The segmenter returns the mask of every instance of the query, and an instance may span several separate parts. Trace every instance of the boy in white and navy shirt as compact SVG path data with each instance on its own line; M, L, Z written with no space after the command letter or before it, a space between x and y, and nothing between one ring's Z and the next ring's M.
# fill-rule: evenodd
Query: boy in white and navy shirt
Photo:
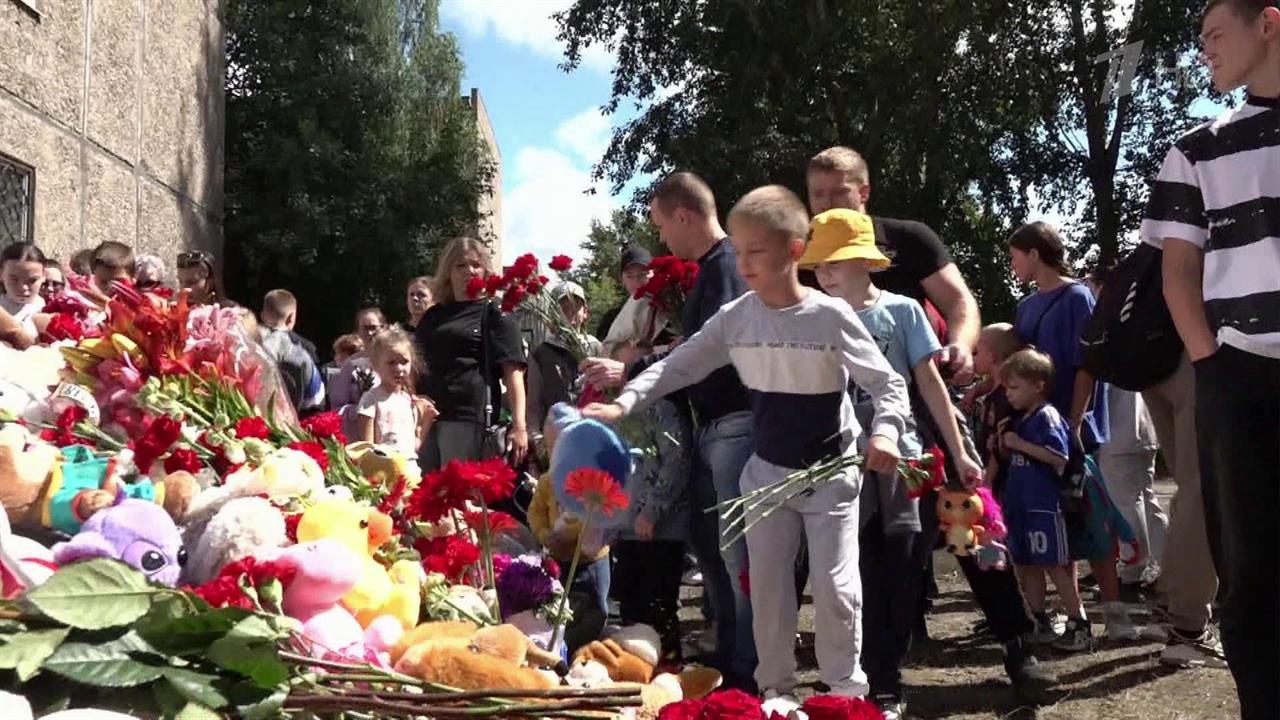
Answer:
M905 385L847 303L801 286L797 261L803 253L809 224L805 207L789 190L770 185L745 195L727 219L740 271L752 291L727 304L696 333L665 358L631 381L613 404L589 406L583 413L612 422L731 363L750 393L756 432L756 449L740 477L743 494L778 481L790 473L830 457L855 453L859 428L847 390L851 380L870 395L874 408L866 454L867 469L895 473L899 459L898 440L910 412ZM796 684L794 644L798 609L792 574L802 535L808 540L815 611L816 652L822 681L836 694L863 696L869 688L859 662L861 593L858 564L858 498L862 477L851 469L807 495L786 502L746 533L754 633L759 659L755 678L766 699L766 708L785 714L796 705L791 693Z
M1202 40L1215 87L1224 94L1245 85L1246 102L1181 137L1169 153L1154 186L1142 230L1144 241L1163 248L1164 291L1172 316L1195 367L1197 430L1208 536L1220 583L1221 629L1228 663L1236 680L1242 718L1280 718L1280 616L1275 611L1280 592L1280 537L1275 530L1275 514L1280 505L1280 8L1274 0L1212 0L1203 15Z

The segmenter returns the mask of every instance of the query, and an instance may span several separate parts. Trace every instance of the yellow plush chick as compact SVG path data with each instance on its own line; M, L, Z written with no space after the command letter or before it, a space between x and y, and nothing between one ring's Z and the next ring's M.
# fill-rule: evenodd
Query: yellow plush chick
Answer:
M421 477L416 458L411 460L393 448L366 441L359 441L346 446L347 453L367 481L372 485L392 486L397 478L403 476L409 488L415 487L420 483Z
M394 577L372 557L372 552L392 537L390 517L367 506L339 498L326 498L316 503L303 512L297 528L297 542L304 543L323 538L336 539L363 559L363 570L360 582L342 599L342 603L365 628L381 615L393 615L407 630L418 623L419 600L414 597L420 592L416 577L410 574L405 566L400 566Z

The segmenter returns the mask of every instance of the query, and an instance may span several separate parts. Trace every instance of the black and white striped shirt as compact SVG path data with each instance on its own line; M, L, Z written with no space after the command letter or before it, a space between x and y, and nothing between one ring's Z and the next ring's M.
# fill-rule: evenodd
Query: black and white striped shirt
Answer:
M1186 133L1171 148L1154 185L1141 230L1143 241L1161 248L1165 238L1176 238L1193 244L1204 251L1203 291L1208 319L1220 343L1263 356L1280 358L1280 99L1249 97L1246 103Z

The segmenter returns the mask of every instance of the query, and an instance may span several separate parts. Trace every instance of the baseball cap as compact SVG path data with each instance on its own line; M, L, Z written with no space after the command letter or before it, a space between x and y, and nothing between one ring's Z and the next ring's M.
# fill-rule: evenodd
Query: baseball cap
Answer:
M575 297L581 299L585 304L586 300L585 291L579 284L571 281L561 281L553 287L551 293L553 298L558 301L569 296Z
M868 215L854 210L839 208L821 213L812 220L807 248L798 263L803 267L812 267L822 263L849 260L865 260L876 270L887 268L892 263L876 246L872 220Z
M620 272L624 272L630 265L637 265L648 266L652 261L652 256L646 249L636 246L629 246L622 251L620 265Z

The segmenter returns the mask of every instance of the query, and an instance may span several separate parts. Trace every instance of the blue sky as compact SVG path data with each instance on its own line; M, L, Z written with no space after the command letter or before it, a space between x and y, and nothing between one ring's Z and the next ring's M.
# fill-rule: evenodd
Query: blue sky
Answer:
M557 67L563 56L550 15L570 4L569 0L444 0L441 4L442 28L457 35L465 65L464 92L478 87L490 114L502 157L503 185L503 261L508 264L518 253L533 252L545 259L556 253L576 254L593 218L605 219L621 201L609 197L607 184L598 184L594 196L585 193L593 187L589 169L601 157L610 136L612 119L604 117L598 108L609 100L613 59L605 50L593 48L576 71L567 74Z

